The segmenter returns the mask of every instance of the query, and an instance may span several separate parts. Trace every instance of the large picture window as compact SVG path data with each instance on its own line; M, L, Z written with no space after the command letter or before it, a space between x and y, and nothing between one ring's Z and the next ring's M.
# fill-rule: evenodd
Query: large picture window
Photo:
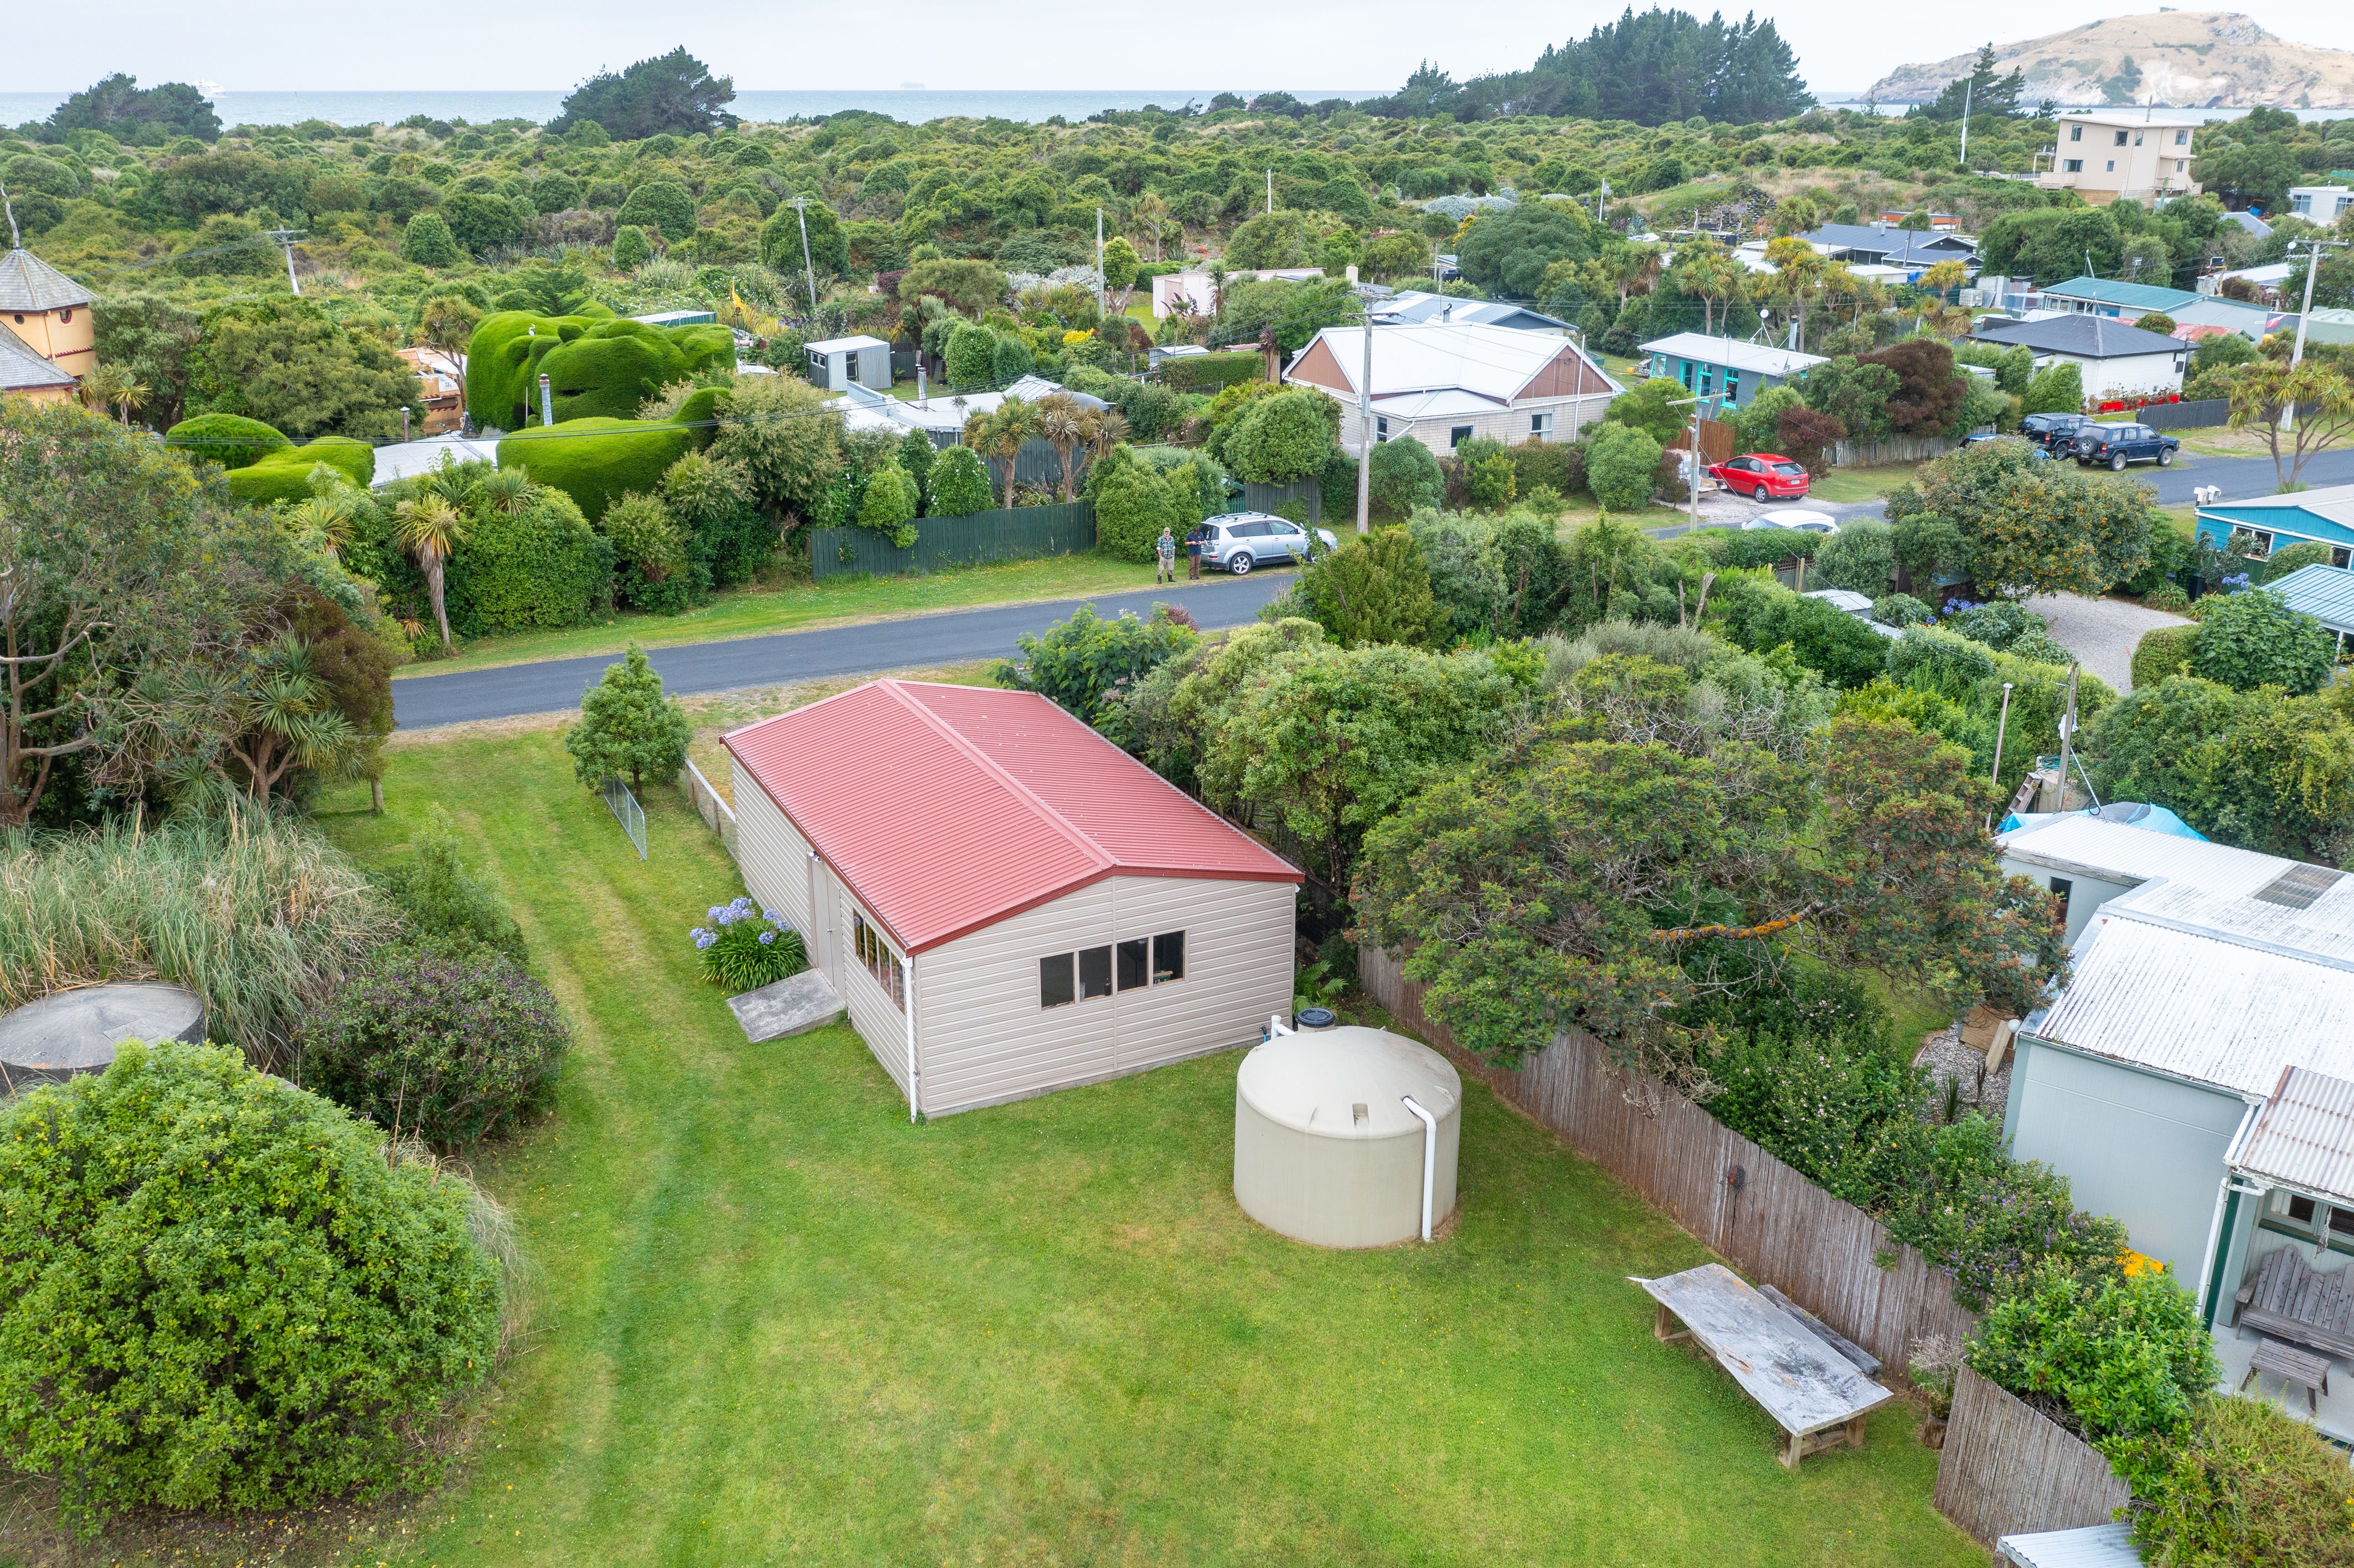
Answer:
M859 961L875 980L895 1006L905 1009L905 982L903 963L885 939L860 915L854 912L854 948Z
M1044 957L1039 959L1040 1006L1049 1009L1183 979L1185 932L1176 931Z

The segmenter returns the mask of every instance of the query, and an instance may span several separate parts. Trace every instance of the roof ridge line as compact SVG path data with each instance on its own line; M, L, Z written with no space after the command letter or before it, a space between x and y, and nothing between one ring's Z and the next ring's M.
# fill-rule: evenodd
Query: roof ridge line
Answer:
M919 719L938 731L1039 813L1048 823L1097 861L1103 870L1119 867L1119 859L1067 819L995 761L959 730L904 689L910 683L887 677L875 683L887 690L892 698L917 715ZM1043 702L1051 701L1035 693L1017 693Z

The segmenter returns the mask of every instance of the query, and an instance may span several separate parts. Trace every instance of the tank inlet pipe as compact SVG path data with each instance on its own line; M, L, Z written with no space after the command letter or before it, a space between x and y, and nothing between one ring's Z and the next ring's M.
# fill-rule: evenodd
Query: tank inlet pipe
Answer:
M1427 1244L1432 1238L1433 1207L1435 1179L1436 1147L1437 1133L1436 1118L1411 1097L1402 1097L1402 1103L1407 1110L1423 1123L1425 1129L1425 1145L1421 1194L1421 1239Z

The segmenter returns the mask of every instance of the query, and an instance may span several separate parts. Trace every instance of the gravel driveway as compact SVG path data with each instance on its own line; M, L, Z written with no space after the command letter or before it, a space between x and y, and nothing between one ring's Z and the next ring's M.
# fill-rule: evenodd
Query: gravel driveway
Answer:
M2131 691L2130 665L2135 648L2145 632L2160 628L2193 624L2185 618L2154 610L2123 599L2062 595L2028 599L2025 605L2048 623L2053 639L2077 655L2086 669L2121 694Z

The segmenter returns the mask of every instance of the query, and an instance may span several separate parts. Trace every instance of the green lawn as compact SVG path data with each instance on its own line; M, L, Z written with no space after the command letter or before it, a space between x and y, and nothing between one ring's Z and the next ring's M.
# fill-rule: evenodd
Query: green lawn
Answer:
M475 1161L481 1178L514 1206L544 1278L537 1333L491 1397L465 1465L441 1494L335 1548L339 1560L376 1563L1445 1563L1978 1564L1984 1556L1930 1509L1935 1455L1914 1444L1902 1405L1872 1422L1870 1446L1781 1468L1770 1424L1712 1364L1652 1340L1650 1302L1625 1279L1696 1265L1704 1250L1603 1174L1474 1085L1465 1107L1460 1227L1438 1245L1343 1255L1291 1244L1253 1225L1230 1200L1234 1054L917 1127L862 1043L846 1030L749 1046L694 963L687 926L739 886L732 863L669 789L646 801L652 857L642 865L595 796L577 786L553 733L406 747L394 753L383 820L352 789L328 799L321 821L364 860L402 842L430 803L443 802L507 893L578 1036L554 1118Z
M927 575L893 577L849 577L776 589L728 592L694 611L673 617L624 613L603 624L476 640L464 644L452 658L409 664L394 673L399 678L567 657L618 653L632 640L648 648L750 637L938 610L1150 589L1153 567L1113 561L1090 554L1006 563Z
M1920 465L1906 463L1864 468L1835 468L1810 482L1808 500L1838 503L1858 503L1882 499L1914 478Z

